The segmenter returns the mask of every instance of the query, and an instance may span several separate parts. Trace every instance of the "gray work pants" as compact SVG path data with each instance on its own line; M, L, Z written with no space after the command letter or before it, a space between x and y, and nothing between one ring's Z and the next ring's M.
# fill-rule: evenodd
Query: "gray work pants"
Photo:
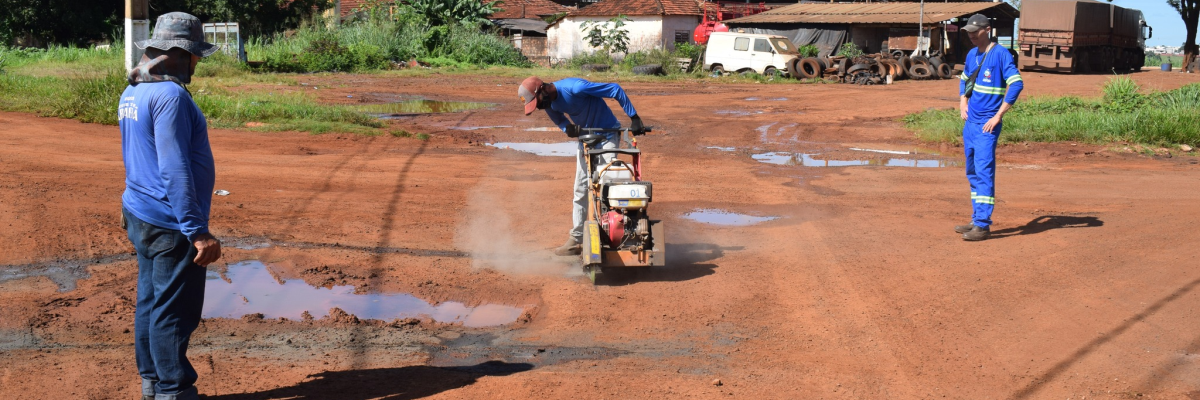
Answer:
M580 141L577 153L576 178L575 176L572 216L572 228L569 235L578 242L582 242L583 227L586 219L587 203L587 166L584 156L583 148L584 144ZM616 135L612 135L608 139L597 144L596 148L609 149L617 148L616 139ZM597 156L593 158L594 165L602 165L606 164L616 157L612 154Z

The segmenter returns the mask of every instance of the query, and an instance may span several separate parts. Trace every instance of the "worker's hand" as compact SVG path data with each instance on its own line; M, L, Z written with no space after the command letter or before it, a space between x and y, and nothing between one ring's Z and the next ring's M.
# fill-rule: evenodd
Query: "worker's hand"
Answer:
M631 117L631 124L629 129L633 134L638 135L644 134L646 130L644 125L640 117L636 114Z
M568 124L565 131L568 137L573 138L578 138L581 134L581 126L574 124Z
M197 255L193 262L201 266L206 266L220 258L221 254L221 242L209 233L204 233L197 236L193 243L198 251Z
M983 127L982 132L992 134L995 128L995 127L1001 123L1001 116L997 115L987 121Z
M960 102L960 118L964 121L968 119L968 106L966 98L964 96Z

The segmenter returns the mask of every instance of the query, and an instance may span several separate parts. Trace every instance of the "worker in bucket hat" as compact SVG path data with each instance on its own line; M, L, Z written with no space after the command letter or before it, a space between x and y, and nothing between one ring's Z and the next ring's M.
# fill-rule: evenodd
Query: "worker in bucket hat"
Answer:
M138 272L134 338L137 369L142 379L142 399L199 399L195 384L198 375L186 357L190 336L200 322L204 298L206 266L221 257L221 244L209 231L210 204L215 180L214 160L209 142L205 117L183 85L189 83L200 58L213 54L218 47L203 41L201 20L187 13L173 12L159 16L151 39L135 43L146 52L128 76L129 85L121 95L118 112L127 185L122 196L123 225L137 254Z
M531 76L523 81L518 88L518 96L522 99L525 115L529 115L537 109L544 109L551 120L570 137L580 137L580 128L620 128L620 124L604 99L609 98L615 99L631 120L630 131L640 134L646 132L643 123L623 89L616 83L594 83L578 78L567 78L551 83L545 83L540 78ZM587 175L586 164L581 142L577 154L573 201L572 226L569 237L563 245L555 249L555 254L560 256L579 255L586 213ZM615 132L604 133L604 140L596 145L597 148L616 148L618 138Z

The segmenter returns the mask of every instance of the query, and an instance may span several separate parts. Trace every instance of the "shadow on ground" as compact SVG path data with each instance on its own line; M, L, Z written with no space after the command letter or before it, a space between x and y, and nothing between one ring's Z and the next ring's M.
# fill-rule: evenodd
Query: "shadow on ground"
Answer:
M998 230L992 232L991 238L1000 238L1041 233L1052 229L1073 228L1100 227L1104 225L1104 222L1095 217L1088 216L1084 217L1066 216L1040 216L1022 226Z
M721 246L705 243L685 243L677 244L667 243L667 265L662 267L640 268L609 268L597 281L597 285L614 286L621 286L644 282L677 282L695 279L713 274L718 265L709 262L723 257L725 251L733 251L744 250L743 246Z
M417 366L339 371L331 371L309 376L307 380L294 386L252 393L205 396L209 400L235 400L286 399L320 400L324 399L351 400L381 399L396 400L418 399L470 385L485 376L505 376L533 369L533 365L526 363L508 363L500 361L489 361L477 365L461 367L443 367Z

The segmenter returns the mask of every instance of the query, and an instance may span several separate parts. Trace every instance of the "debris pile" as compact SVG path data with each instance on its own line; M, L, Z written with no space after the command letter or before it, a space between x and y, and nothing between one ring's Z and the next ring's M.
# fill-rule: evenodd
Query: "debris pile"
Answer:
M837 82L863 85L888 84L901 79L927 80L932 79L951 79L961 73L940 57L908 56L901 55L897 57L881 54L872 54L853 58L841 56L796 58L789 63L788 70L790 76L797 79L824 79Z

